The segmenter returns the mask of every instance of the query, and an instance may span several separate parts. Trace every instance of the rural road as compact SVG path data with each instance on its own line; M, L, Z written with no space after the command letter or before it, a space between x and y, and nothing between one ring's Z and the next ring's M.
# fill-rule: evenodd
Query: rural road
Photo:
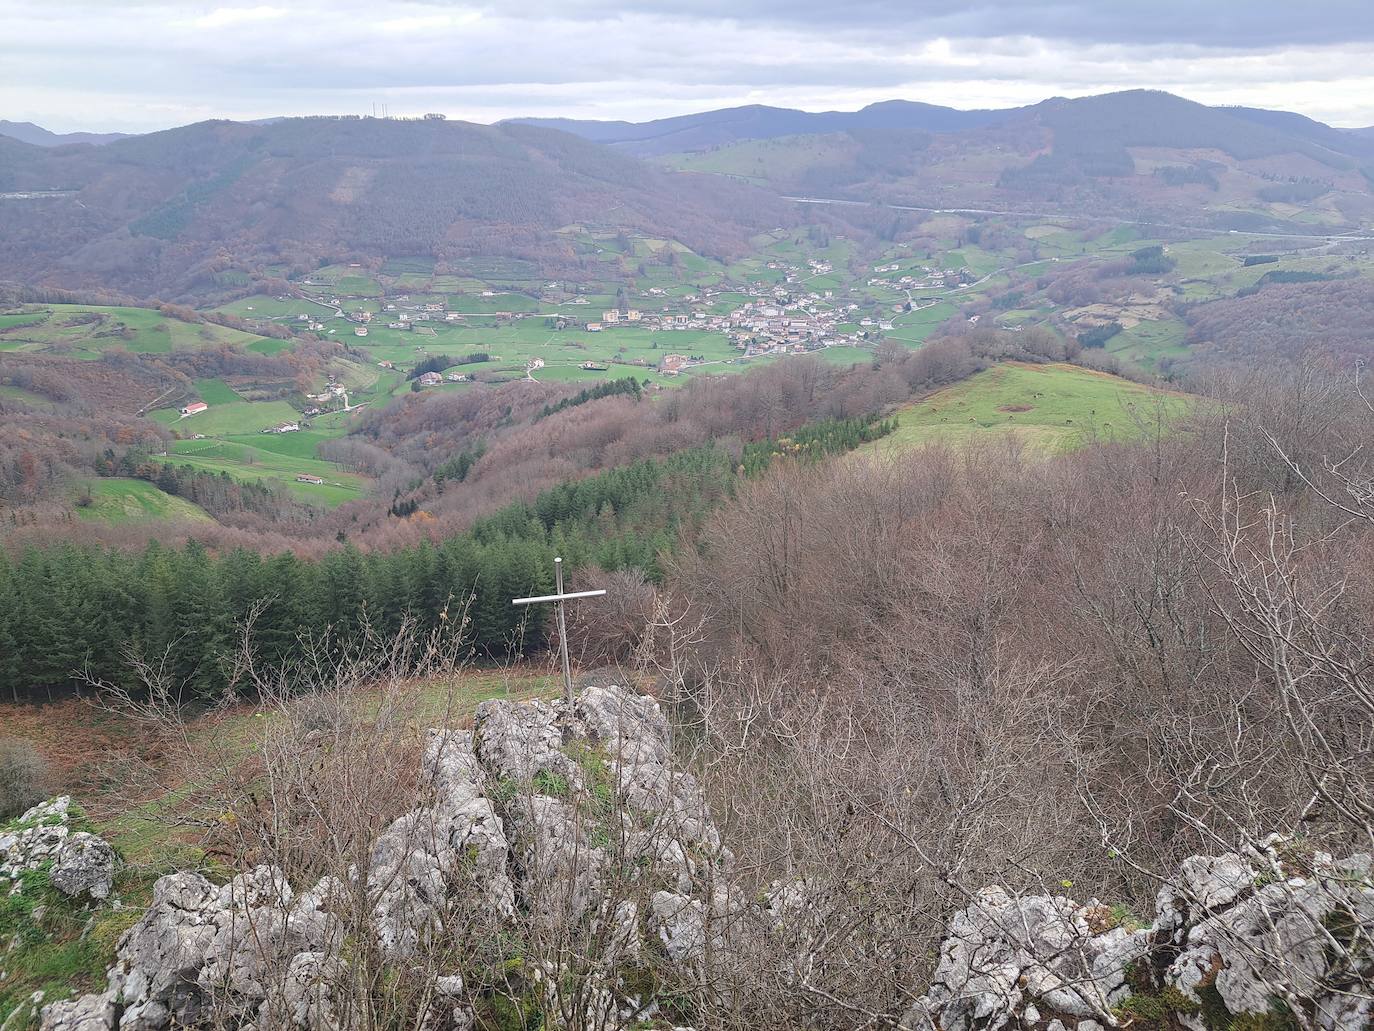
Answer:
M1124 225L1172 229L1205 234L1338 242L1374 242L1374 236L1349 233L1333 234L1310 234L1283 232L1264 232L1235 230L1143 220L1112 218L1108 216L1078 215L1060 212L988 209L974 208L944 208L862 201L834 198L785 196L781 199L796 203L807 204L885 208L890 210L971 215L986 215L1049 219L1057 221L1115 221Z

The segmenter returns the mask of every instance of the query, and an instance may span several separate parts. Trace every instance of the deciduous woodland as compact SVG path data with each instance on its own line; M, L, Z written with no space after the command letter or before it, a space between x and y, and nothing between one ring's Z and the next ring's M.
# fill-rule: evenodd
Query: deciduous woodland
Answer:
M436 716L411 675L453 676L442 641L522 646L506 601L520 590L547 589L548 559L559 550L580 567L576 587L606 586L608 600L571 609L579 665L605 667L604 679L649 681L677 731L675 761L695 773L719 835L692 845L680 889L764 900L768 933L754 934L749 902L705 918L716 947L685 966L677 945L630 962L588 916L588 907L643 903L655 928L667 903L630 873L581 882L583 857L519 867L538 908L506 925L482 864L445 910L449 937L429 939L394 983L383 943L367 983L326 974L337 1004L412 1019L441 971L463 969L462 1004L501 1028L566 1010L596 1028L595 990L671 999L675 1015L710 1026L846 1026L861 1012L883 1027L904 1028L947 950L946 919L995 882L1015 894L1110 899L1111 927L1145 919L1168 872L1235 842L1285 841L1291 871L1369 846L1372 825L1367 654L1373 518L1366 507L1362 459L1342 462L1374 428L1374 413L1347 372L1309 367L1253 377L1136 443L1098 443L1056 458L1008 441L874 457L852 449L887 428L871 420L821 423L731 458L710 446L583 479L477 523L464 538L389 554L337 550L319 562L155 547L135 557L33 549L5 568L6 589L33 628L91 626L107 637L69 643L10 621L6 675L25 684L36 663L80 662L109 707L160 728L165 756L128 762L129 790L149 797L190 775L198 788L172 803L175 819L239 868L267 862L295 884L334 874L413 803L406 735ZM591 744L529 750L516 705L479 710L478 754L491 768L485 790L520 842L522 804L558 805L592 849L634 849L600 821L633 796ZM241 678L226 684L271 719L260 755L194 735L182 692L223 695L209 660L216 649ZM1264 1019L1296 1020L1328 995L1363 991L1362 975L1334 962ZM1128 1004L1188 1014L1189 998L1141 971ZM603 965L551 990L525 964L568 963L577 954ZM130 644L160 659L125 676L107 656ZM250 1000L205 989L226 1020ZM371 644L418 632L417 649L400 654ZM444 593L454 584L477 586L466 610ZM1253 974L1275 990L1291 986L1287 969ZM265 775L282 795L268 802L251 786ZM358 934L378 918L353 910ZM413 623L433 611L454 624ZM802 891L805 910L778 909ZM307 645L294 634L328 625ZM363 702L382 683L384 706Z

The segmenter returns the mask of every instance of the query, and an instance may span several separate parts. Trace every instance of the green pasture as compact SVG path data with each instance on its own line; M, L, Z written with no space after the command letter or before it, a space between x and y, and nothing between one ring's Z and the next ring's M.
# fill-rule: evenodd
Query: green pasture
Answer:
M909 344L921 344L940 325L958 313L957 307L950 302L942 301L932 306L898 315L892 316L893 330L884 332L885 337Z
M293 459L315 459L319 445L328 440L338 439L340 433L317 430L302 430L297 432L277 434L273 433L261 433L250 435L227 435L223 439L228 442L243 445L274 454Z
M286 401L258 402L237 401L225 404L211 404L207 411L183 419L176 408L162 409L151 413L151 418L185 436L197 434L216 436L254 433L287 422L298 422L301 414Z
M260 339L255 335L208 323L198 324L182 322L150 309L115 306L52 304L37 312L2 317L10 324L0 323L0 349L92 359L115 346L136 353L168 353L175 348L196 349L221 345L248 346Z
M201 522L211 521L209 515L197 505L178 497L167 494L154 485L143 480L120 478L103 478L88 481L78 490L76 511L81 519L120 524L159 519Z
M160 459L179 466L188 465L203 471L215 473L223 472L242 482L263 481L313 503L331 506L363 496L368 483L364 477L339 470L333 463L309 457L273 452L257 439L240 437L235 440L184 440L173 443L168 455ZM300 474L316 475L327 481L322 485L295 482L295 477ZM275 442L283 439L275 435L269 439Z
M21 388L7 385L0 385L0 399L9 398L22 401L31 406L42 408L51 408L55 407L55 402L43 396Z
M303 314L313 319L332 315L331 310L316 303L299 298L289 297L283 300L271 296L258 294L235 300L219 306L216 310L249 319L289 319Z
M1184 395L1157 390L1107 374L1059 363L1042 365L1004 362L896 411L899 426L894 433L859 449L872 454L890 454L933 443L961 444L1011 438L1048 453L1064 452L1097 440L1132 440L1151 433L1160 412L1170 420L1188 413L1195 400Z
M215 405L224 405L239 402L243 400L231 387L222 380L216 379L198 379L194 381L195 390L201 400L208 404Z
M1186 325L1176 317L1165 320L1141 322L1109 339L1104 348L1110 353L1145 368L1156 368L1163 359L1180 357L1188 353L1188 348L1184 343L1188 330Z

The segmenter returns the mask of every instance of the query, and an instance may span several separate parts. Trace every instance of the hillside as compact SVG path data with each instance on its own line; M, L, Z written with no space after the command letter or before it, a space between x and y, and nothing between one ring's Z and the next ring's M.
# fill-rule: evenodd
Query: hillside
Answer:
M0 263L11 280L77 289L95 288L163 298L200 295L245 283L248 276L314 269L324 259L381 263L386 257L423 255L440 261L472 255L529 258L552 272L574 263L571 249L553 231L570 224L650 231L711 255L742 253L751 234L787 220L781 204L735 183L671 174L566 134L524 125L488 126L443 121L284 119L267 125L206 122L90 148L43 149L0 138L0 190L26 195L0 199Z
M1011 362L991 368L896 411L897 427L893 433L864 446L860 453L890 455L928 444L958 444L1012 439L1041 453L1050 454L1080 448L1095 442L1136 440L1155 429L1158 417L1173 421L1190 410L1196 398L1151 389L1113 375L1062 363L1039 365Z
M1374 220L1369 174L1374 158L1368 139L1290 113L1209 107L1158 91L1134 91L1069 100L1058 98L999 115L985 124L942 129L915 120L767 134L690 151L662 159L675 168L726 175L792 194L932 207L958 206L1069 211L1094 216L1169 221L1241 231L1311 232L1314 227L1349 228Z
M165 493L152 484L144 481L124 478L107 478L92 481L83 487L77 502L80 518L118 524L151 519L182 522L208 522L211 518L199 507L183 499Z
M28 144L44 147L51 147L75 144L87 144L100 145L126 138L128 134L120 133L98 133L86 132L56 133L30 122L17 122L0 120L0 135Z

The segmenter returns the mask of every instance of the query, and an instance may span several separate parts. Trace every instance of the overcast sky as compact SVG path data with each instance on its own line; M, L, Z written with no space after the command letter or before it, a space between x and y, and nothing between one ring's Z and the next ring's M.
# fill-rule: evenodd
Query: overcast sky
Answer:
M1080 0L959 4L956 0L529 0L489 4L442 0L397 3L359 0L222 0L218 3L66 0L0 0L0 119L36 122L56 131L95 130L147 131L215 117L242 119L306 113L368 113L385 102L393 115L433 111L482 122L518 115L645 119L749 102L813 109L854 109L876 100L904 98L965 108L1006 106L1135 87L1163 88L1202 102L1291 109L1337 125L1374 125L1374 0Z

